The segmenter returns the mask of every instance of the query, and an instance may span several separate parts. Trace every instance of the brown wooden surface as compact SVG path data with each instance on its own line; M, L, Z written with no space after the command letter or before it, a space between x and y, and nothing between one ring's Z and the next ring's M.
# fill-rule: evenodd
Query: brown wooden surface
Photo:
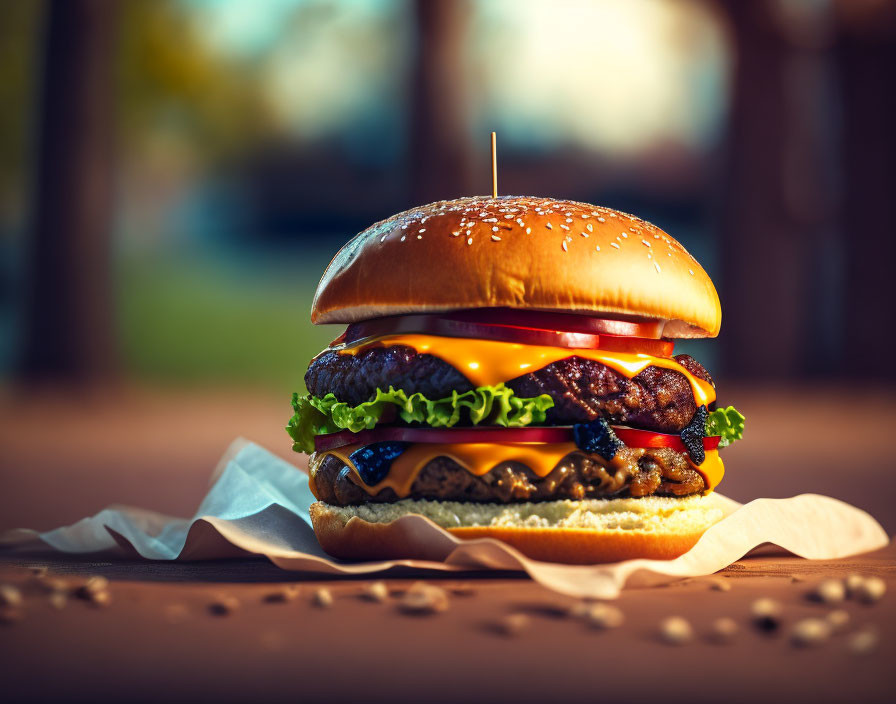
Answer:
M375 604L359 597L367 580L302 583L300 597L285 604L264 603L263 598L291 576L262 561L192 564L100 563L36 560L27 564L49 564L54 572L109 575L113 604L103 609L75 600L57 612L39 596L28 597L26 618L0 630L4 691L12 700L157 701L667 701L671 702L770 701L806 702L885 701L892 695L896 605L896 551L892 548L854 560L818 563L786 558L743 559L722 573L732 586L730 592L713 591L707 578L663 588L628 590L618 602L628 620L617 631L599 632L561 614L572 602L519 577L431 579L445 587L472 587L473 595L452 597L448 612L416 618L399 613L394 600ZM877 653L860 658L847 651L845 634L815 649L797 649L789 643L789 630L799 618L822 615L831 609L803 598L815 578L855 572L885 576L891 593L875 607L847 602L853 627L875 623L883 638ZM758 597L780 598L785 607L781 633L769 637L750 625L749 604ZM679 647L662 644L655 635L661 618L676 614L689 618L698 635L693 643ZM705 640L711 622L720 615L735 618L742 630L732 645L718 646ZM495 627L509 613L528 615L530 626L514 638L501 635ZM207 605L221 594L237 597L241 608L230 616L211 616ZM330 610L313 607L310 596L321 583L330 588L336 600ZM0 572L4 581L27 579L26 571L6 563ZM407 588L409 578L386 578L393 592ZM804 576L807 582L793 582L791 575Z
M399 613L393 600L381 605L358 598L366 580L318 581L279 570L263 560L205 563L92 562L70 557L1 558L0 582L27 582L27 566L44 565L63 576L102 574L112 579L112 605L99 609L74 599L58 612L40 594L28 594L23 621L0 628L0 681L9 700L162 701L342 701L754 701L887 701L896 683L891 664L896 653L896 550L892 545L880 553L831 563L783 557L748 558L722 573L732 590L713 591L707 578L661 588L628 590L619 601L627 622L615 632L598 632L558 613L571 602L515 575L426 577L447 587L472 586L473 596L452 596L448 612L416 619ZM281 429L289 410L280 399L257 394L143 392L84 398L7 393L0 397L0 530L20 526L47 528L80 518L116 500L185 516L194 510L218 455L234 435L243 434L288 457ZM723 400L735 399L748 418L748 438L726 451L727 474L721 490L742 501L753 496L785 496L807 490L834 495L868 509L894 534L894 469L888 442L896 420L891 394L871 391L858 395L865 414L843 416L846 394L798 389L732 389ZM848 652L846 633L815 649L793 648L788 633L797 620L831 610L804 597L815 580L853 572L884 576L891 592L875 607L847 601L851 630L873 624L882 636L876 653L862 659ZM762 595L780 599L786 605L780 635L762 635L749 624L749 604ZM695 642L677 648L660 643L655 635L661 618L676 614L689 618L698 633ZM743 629L732 645L719 647L705 640L713 618L732 616ZM497 633L494 624L515 611L529 615L529 627L512 639ZM285 604L263 603L263 596L290 580L301 583L300 598ZM211 616L206 607L220 593L238 597L242 608L228 617ZM331 610L313 608L310 596L321 583L331 587L336 600ZM405 589L415 575L387 575L392 591Z

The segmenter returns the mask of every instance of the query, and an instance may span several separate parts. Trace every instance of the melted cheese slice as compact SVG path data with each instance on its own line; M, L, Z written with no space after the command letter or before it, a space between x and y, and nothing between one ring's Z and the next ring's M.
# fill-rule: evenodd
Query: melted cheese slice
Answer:
M494 443L436 444L421 443L413 444L393 462L389 472L385 478L373 486L365 484L350 457L351 453L363 446L358 443L316 454L313 459L313 466L318 464L328 455L335 456L350 468L354 481L370 495L375 495L384 489L391 487L400 498L408 496L415 479L426 464L437 457L449 457L473 475L482 476L498 465L507 462L519 462L525 464L539 477L545 477L569 454L578 450L574 443ZM707 491L713 490L724 476L724 467L717 450L707 450L704 463L698 466L691 462L691 467L703 476ZM318 496L314 483L312 471L311 490Z
M691 386L698 406L711 404L716 398L715 389L711 384L695 376L673 359L642 354L615 352L596 349L576 349L515 343L478 339L443 337L420 334L402 334L378 337L337 349L338 353L352 355L371 347L409 346L419 353L432 355L454 366L476 386L489 386L509 381L524 374L536 371L554 362L574 356L599 362L631 379L651 365L683 373Z

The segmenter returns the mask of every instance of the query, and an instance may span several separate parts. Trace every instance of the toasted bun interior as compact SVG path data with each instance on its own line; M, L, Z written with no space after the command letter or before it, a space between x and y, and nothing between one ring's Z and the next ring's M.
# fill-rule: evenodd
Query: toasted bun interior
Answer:
M317 502L311 506L312 523L321 546L334 557L357 560L400 559L442 559L444 555L433 554L426 541L416 541L395 521L408 514L422 515L461 539L494 538L504 541L532 559L572 564L595 564L637 558L672 559L688 551L708 528L722 518L724 513L711 495L682 498L656 497L507 504L483 504L405 499L394 503L375 503L343 507Z
M664 337L705 337L719 334L721 311L718 295L708 275L680 243L659 228L639 218L608 208L546 198L509 196L497 198L476 197L434 203L400 213L361 232L338 252L321 279L311 310L314 323L347 323L390 315L496 307L589 314L621 315L665 321Z

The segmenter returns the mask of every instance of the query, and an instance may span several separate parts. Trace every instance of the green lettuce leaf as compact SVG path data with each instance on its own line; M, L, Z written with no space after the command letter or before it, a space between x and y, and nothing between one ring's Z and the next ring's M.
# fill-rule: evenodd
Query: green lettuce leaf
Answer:
M706 421L705 432L707 436L721 436L719 447L725 447L742 438L744 433L745 417L732 406L722 409L718 409L709 414Z
M292 395L292 405L295 413L285 428L294 441L293 449L299 452L314 452L314 436L346 430L354 432L374 428L388 410L394 409L400 419L408 423L419 423L432 427L452 427L463 419L474 425L484 423L506 427L523 427L544 422L547 410L554 406L553 398L545 394L531 398L518 398L511 389L500 384L493 386L484 386L462 393L452 392L451 396L432 400L419 393L409 394L391 387L386 391L378 389L373 399L355 406L337 400L333 393L322 397Z

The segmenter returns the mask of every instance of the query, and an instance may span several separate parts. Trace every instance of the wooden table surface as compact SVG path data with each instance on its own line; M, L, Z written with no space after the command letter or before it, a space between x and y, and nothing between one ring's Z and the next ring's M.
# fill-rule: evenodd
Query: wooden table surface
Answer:
M896 547L876 553L832 562L812 562L784 556L744 558L713 578L699 578L665 587L626 590L618 601L626 622L615 630L599 631L565 614L573 602L514 574L425 576L450 592L449 610L432 616L406 616L397 607L397 596L420 576L400 573L384 576L392 596L383 604L360 597L370 580L319 581L279 570L264 560L193 563L93 561L53 554L0 555L0 583L20 584L26 594L22 621L0 626L0 699L42 701L539 701L786 702L893 701L896 682ZM78 399L5 393L0 399L0 529L24 526L44 529L75 520L116 500L187 516L200 499L216 456L236 433L256 439L287 456L280 435L284 412L279 401L258 395L192 395L138 391L112 397ZM742 389L731 396L748 417L748 437L725 454L728 473L722 491L742 501L753 496L785 496L807 490L838 496L870 511L894 534L894 468L888 444L896 416L890 396L868 392L865 421L838 417L839 399L817 394L807 410L804 390L767 391ZM877 604L824 605L805 598L817 580L855 573L884 577L890 592ZM112 602L102 609L74 598L58 611L35 585L29 568L43 566L75 586L89 574L109 577ZM828 614L835 607L850 614L848 628L816 648L797 648L791 642L792 627L801 619ZM781 625L773 634L760 632L750 620L750 605L762 596L783 602ZM668 646L656 636L661 619L680 614L694 626L695 639L686 645ZM872 626L881 638L875 651L860 657L847 647L851 632ZM731 645L718 645L707 638L713 620L731 616L741 628ZM208 605L221 597L234 597L240 606L228 616L213 616ZM287 584L299 584L297 599L269 604L264 598ZM524 613L523 629L512 637L499 632L504 617ZM311 595L323 585L335 596L331 609L315 607ZM842 436L852 440L848 461L840 456ZM715 590L713 580L724 580L730 591Z
M564 613L574 603L518 576L472 576L426 580L445 587L451 595L447 612L414 617L399 612L395 595L382 604L361 598L368 580L299 582L299 597L284 603L266 603L265 598L294 577L261 560L192 564L100 563L53 559L4 561L0 576L3 582L28 583L27 565L43 565L77 583L75 575L100 574L110 577L112 603L102 609L73 598L63 610L52 609L45 596L27 591L24 620L0 629L3 692L13 701L507 701L718 702L722 701L853 702L892 702L896 648L896 550L892 548L856 559L813 563L793 558L754 558L737 562L718 576L732 586L729 592L715 591L712 579L700 578L666 587L627 590L617 602L627 620L617 630L599 631ZM790 643L790 631L800 619L827 614L834 608L805 599L816 579L854 573L885 577L890 593L873 607L850 601L841 606L851 615L848 631L815 648L798 648ZM781 601L784 607L779 632L769 635L752 626L750 604L763 596ZM671 614L685 616L695 628L695 640L684 646L665 645L657 636L660 621ZM876 652L857 656L847 648L848 634L871 624L882 638ZM714 618L732 617L741 628L731 645L717 645L706 638ZM514 637L498 632L504 616L526 613L528 624ZM210 614L209 605L222 596L236 597L240 607L227 617ZM328 610L314 606L311 597L322 584L330 589L335 600ZM407 588L414 577L385 577L393 595ZM472 594L454 595L457 587L472 588Z

